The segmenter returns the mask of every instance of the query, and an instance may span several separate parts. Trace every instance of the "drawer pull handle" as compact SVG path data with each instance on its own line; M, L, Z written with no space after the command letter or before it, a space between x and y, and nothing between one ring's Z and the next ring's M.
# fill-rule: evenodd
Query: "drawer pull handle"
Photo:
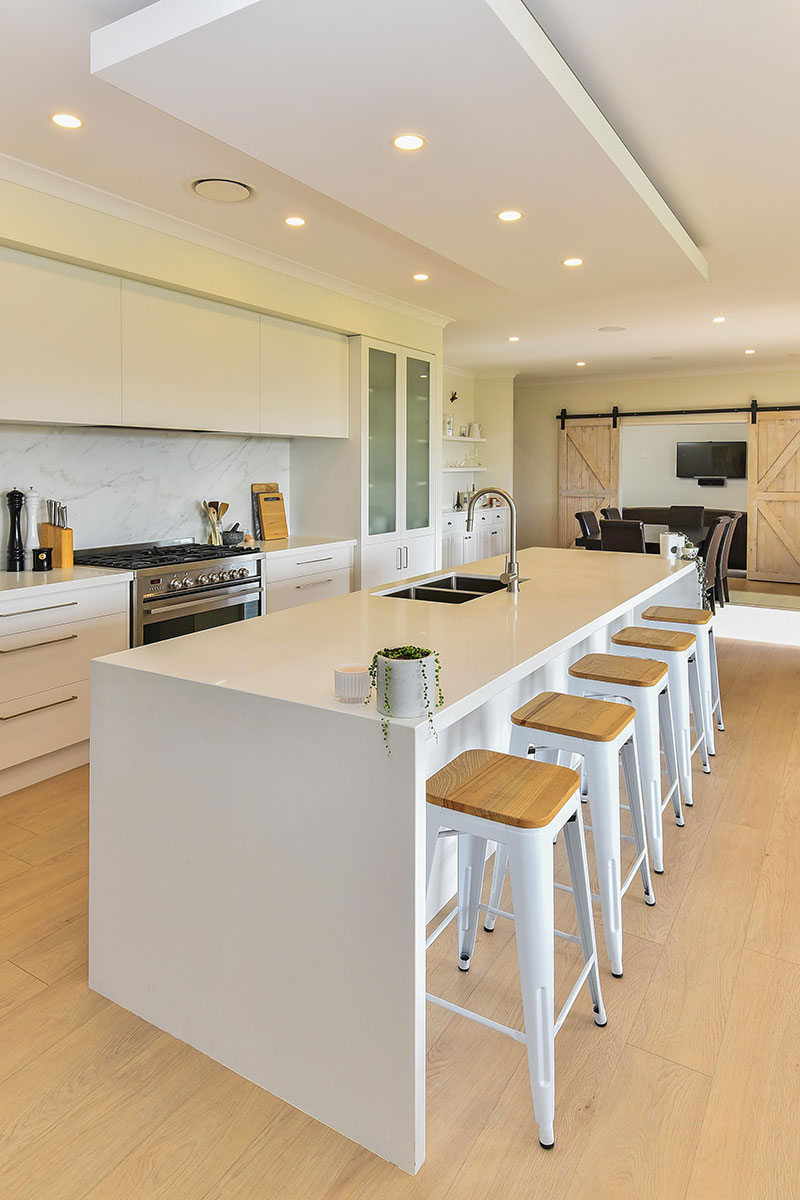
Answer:
M74 701L78 699L77 694L72 696L40 706L6 716L0 716L0 721L10 721L23 716L42 711Z
M301 585L296 585L296 590L303 590L320 586L334 581L331 577L327 579Z
M8 618L45 612L72 606L77 606L78 601L72 601L53 605L25 610L21 610L14 612L0 613L0 618Z
M11 654L30 649L53 645L76 639L78 634L71 634L63 637L28 644L7 649L0 648L0 655Z
M332 561L333 557L332 555L309 560L298 560L297 565L306 565L310 564L323 562L328 561Z

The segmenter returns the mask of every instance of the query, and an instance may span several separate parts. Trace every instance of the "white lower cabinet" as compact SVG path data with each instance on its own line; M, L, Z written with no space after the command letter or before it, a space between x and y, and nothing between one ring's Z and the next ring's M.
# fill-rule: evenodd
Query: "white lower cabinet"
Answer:
M129 585L123 581L76 589L47 588L45 595L23 588L5 594L0 602L0 771L81 742L89 738L89 684L91 659L127 649L129 629Z
M435 540L433 536L423 536L369 545L361 549L361 589L367 589L432 572L435 564Z
M475 513L472 532L466 533L466 516L465 512L444 514L442 529L443 569L450 569L507 553L506 510L490 509L478 509Z
M292 553L267 554L265 561L266 597L266 613L272 613L320 600L347 594L352 590L353 574L353 546L332 544L318 546Z
M266 612L271 613L324 599L347 594L351 591L351 571L347 569L267 583L266 591Z

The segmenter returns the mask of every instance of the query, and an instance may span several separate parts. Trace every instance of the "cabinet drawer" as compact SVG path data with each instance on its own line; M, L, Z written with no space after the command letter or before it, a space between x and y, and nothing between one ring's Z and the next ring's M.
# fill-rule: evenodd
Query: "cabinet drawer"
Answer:
M0 770L82 741L89 737L89 679L40 692L12 701L0 704Z
M352 566L353 556L353 547L331 545L289 554L267 554L265 561L265 577L268 583L272 581L294 580L302 577L348 569Z
M0 601L0 636L21 632L42 630L46 627L70 623L109 613L127 613L130 590L129 582L116 583L77 589L54 590L52 594L27 596L24 589Z
M461 531L465 531L466 519L466 513L459 513L455 514L444 514L442 527L444 532Z
M351 589L351 569L345 569L312 575L297 579L289 579L267 584L266 595L266 603L267 613L274 612L349 593Z
M89 677L91 659L126 649L128 641L128 623L126 614L121 612L101 616L84 621L0 636L0 703L68 684Z

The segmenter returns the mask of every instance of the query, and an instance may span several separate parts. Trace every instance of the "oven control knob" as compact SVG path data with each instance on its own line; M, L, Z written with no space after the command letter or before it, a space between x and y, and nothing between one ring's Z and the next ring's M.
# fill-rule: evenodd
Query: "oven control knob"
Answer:
M214 572L210 574L209 579L210 583L218 583L221 577L219 573Z
M183 578L182 583L183 588L190 588L194 586L195 581L190 577L187 576Z
M179 590L182 588L183 584L181 580L176 578L174 578L170 581L169 586L170 590Z
M200 574L196 581L198 585L203 586L209 584L209 576L205 574Z
M249 570L246 568L239 568L236 573L237 577L243 579L249 577Z

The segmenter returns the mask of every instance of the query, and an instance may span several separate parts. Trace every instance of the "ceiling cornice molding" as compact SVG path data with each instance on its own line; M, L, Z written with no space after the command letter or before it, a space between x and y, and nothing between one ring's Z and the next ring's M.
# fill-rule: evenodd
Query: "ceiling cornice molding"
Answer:
M357 300L442 328L452 323L454 318L394 298L347 281L335 276L162 212L16 158L0 154L0 179L154 231L302 281Z
M445 364L442 369L443 373L450 374L460 377L472 379L476 379L476 372L466 369Z
M781 364L765 364L756 370L751 367L713 367L655 372L634 372L603 375L585 376L579 379L562 376L534 379L527 379L519 375L515 381L517 388L531 390L566 386L584 388L592 386L601 386L607 383L620 383L640 381L693 379L701 377L729 377L752 376L767 374L795 374L800 376L800 363L796 366L785 366Z

